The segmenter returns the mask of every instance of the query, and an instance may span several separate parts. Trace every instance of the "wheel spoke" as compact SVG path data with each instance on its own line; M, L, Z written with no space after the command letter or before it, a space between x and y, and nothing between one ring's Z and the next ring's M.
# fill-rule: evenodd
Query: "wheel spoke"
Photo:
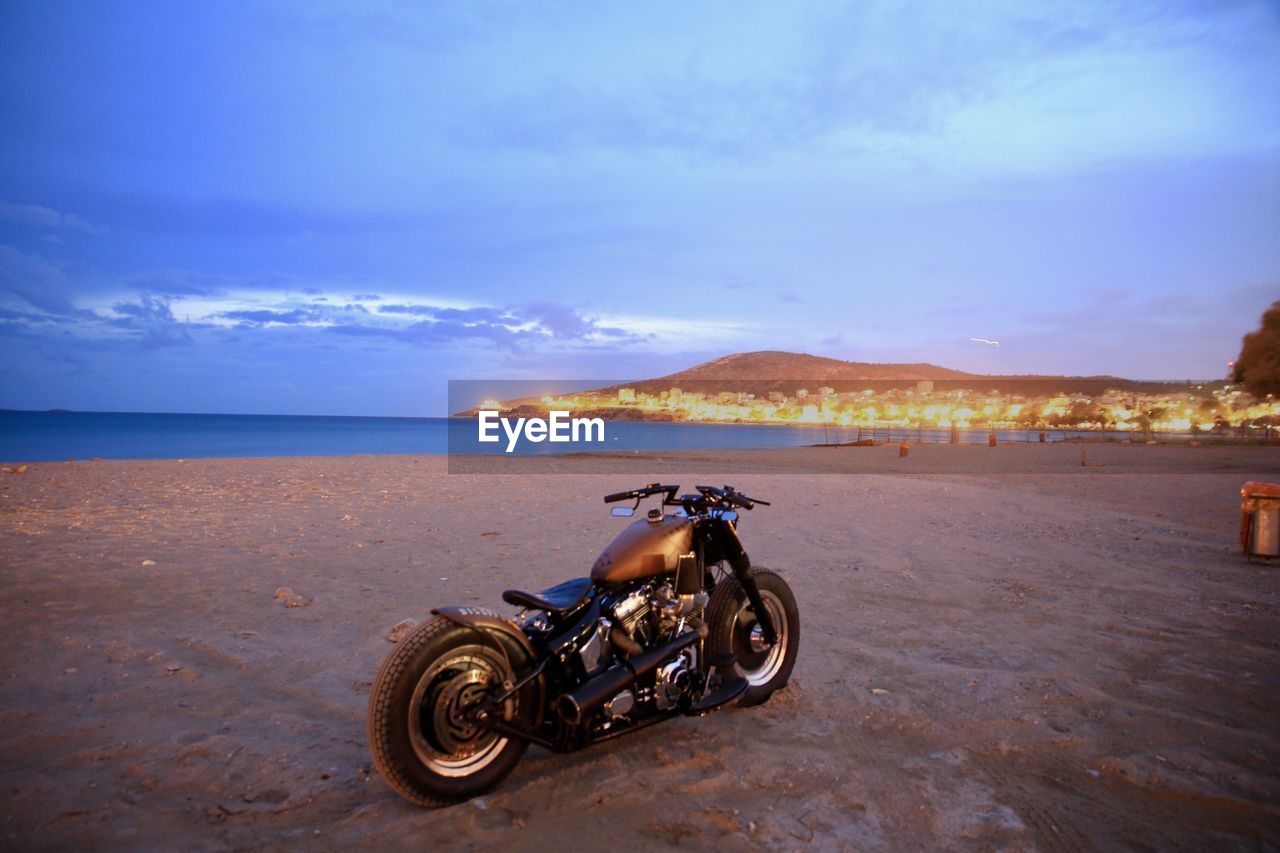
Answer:
M410 738L418 758L433 771L446 776L462 776L474 773L491 762L507 742L506 738L478 723L470 716L470 712L489 698L493 689L509 677L505 672L505 663L495 657L492 650L482 647L465 647L455 650L445 659L435 662L421 677L411 700L409 718Z
M745 604L739 612L735 621L733 646L738 659L738 669L753 687L768 683L782 667L785 659L789 628L784 607L773 592L762 590L761 598L775 629L777 640L772 646L765 646L757 651L761 641L758 628L759 622L749 603ZM752 643L753 631L757 633L756 642Z

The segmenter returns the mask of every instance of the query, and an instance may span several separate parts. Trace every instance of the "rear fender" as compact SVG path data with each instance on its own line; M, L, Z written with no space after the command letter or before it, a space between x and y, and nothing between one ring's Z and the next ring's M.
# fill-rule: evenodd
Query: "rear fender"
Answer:
M493 638L510 657L518 678L526 675L538 665L537 655L529 639L511 620L488 608L465 606L454 606L435 609L430 612L461 626L473 628L479 632ZM537 696L535 715L535 728L542 723L545 699L545 676L540 674L536 680Z

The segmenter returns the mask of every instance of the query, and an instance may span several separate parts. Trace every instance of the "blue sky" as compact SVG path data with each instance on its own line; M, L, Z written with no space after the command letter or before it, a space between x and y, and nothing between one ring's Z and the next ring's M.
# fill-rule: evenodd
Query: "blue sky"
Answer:
M443 414L449 377L648 377L737 350L786 349L867 361L926 361L979 372L1109 373L1144 378L1218 377L1280 288L1280 14L1276 3L438 3L0 3L4 62L0 130L0 407L414 415Z

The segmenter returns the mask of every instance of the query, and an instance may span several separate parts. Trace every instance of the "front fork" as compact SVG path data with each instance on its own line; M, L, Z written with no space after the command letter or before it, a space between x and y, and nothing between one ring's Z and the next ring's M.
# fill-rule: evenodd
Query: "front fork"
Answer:
M751 571L750 560L730 522L720 517L713 521L716 543L721 553L732 569L737 580L744 590L762 631L764 641L770 646L776 644L778 637L769 611L764 603L754 576Z

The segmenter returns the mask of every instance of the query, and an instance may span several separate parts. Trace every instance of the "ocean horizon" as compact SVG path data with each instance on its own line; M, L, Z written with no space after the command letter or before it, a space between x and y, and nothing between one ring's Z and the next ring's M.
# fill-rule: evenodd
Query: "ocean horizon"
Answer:
M480 444L473 418L356 416L48 411L0 410L0 461L27 462L101 459L139 459L426 454L471 454L504 455L505 442ZM855 440L859 428L812 425L608 421L604 443L569 445L521 441L512 455L582 452L763 449L795 447ZM891 427L863 427L862 435L880 441L947 442L950 430ZM1001 442L1037 440L1039 430L999 430L994 430ZM961 442L985 442L989 429L959 430ZM1057 441L1075 434L1101 436L1096 432L1045 430L1047 441Z
M82 459L138 459L475 453L502 454L506 443L480 444L473 418L293 415L0 410L0 459L11 463ZM775 448L812 444L823 440L822 429L807 426L637 422L608 422L605 443L570 447L560 444L520 442L513 455L582 451L608 452L646 450Z
M412 417L108 412L4 410L0 412L0 459L9 462L30 462L96 458L113 459L211 458L473 453L502 453L497 445L478 443L474 420L442 417ZM606 443L585 449L608 450L704 449L746 447L782 447L811 442L770 432L754 435L697 432L701 424L617 423L608 424ZM565 445L521 443L513 455L566 451Z
M0 462L36 462L102 459L217 459L284 456L437 455L504 455L505 442L486 444L478 442L474 418L414 418L368 415L233 415L184 412L100 412L65 410L25 411L0 408ZM607 420L604 443L583 444L519 443L512 455L523 456L545 453L710 450L765 450L833 442L849 442L859 437L859 428L811 424L737 424ZM1121 438L1127 434L1088 432L1082 430L960 429L960 442L984 442L992 431L1001 442L1035 441L1041 431L1051 443L1077 434ZM885 427L864 427L861 436L882 441L945 443L951 435L949 429Z

